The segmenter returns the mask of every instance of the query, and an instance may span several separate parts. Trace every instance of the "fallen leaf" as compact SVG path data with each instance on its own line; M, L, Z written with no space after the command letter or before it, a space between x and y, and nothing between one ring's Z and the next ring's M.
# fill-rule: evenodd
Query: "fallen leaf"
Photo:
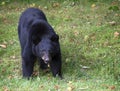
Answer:
M107 42L103 42L105 43L102 45L107 46L109 45L109 41L105 41Z
M32 75L35 76L39 75L39 72L35 71L34 71Z
M120 15L116 13L115 16L119 16Z
M35 3L31 3L33 4L30 4L30 7L35 7Z
M5 71L6 73L6 69L2 69L3 74Z
M73 90L72 87L68 87L67 90L68 91L72 91Z
M94 8L97 6L94 4L92 4L91 7Z
M16 59L16 56L14 55L9 57L12 59Z
M58 89L61 88L57 85L55 85L54 88L58 91Z
M41 85L39 87L39 91L43 91L44 87L45 86Z
M74 35L77 36L79 35L79 32L78 31L74 31Z
M43 8L47 10L49 8L46 6Z
M111 90L115 90L115 86L110 86L109 89Z
M11 75L9 75L8 78L9 79L13 78L13 76Z
M68 58L67 57L65 61L66 63L70 62L70 59Z
M104 87L107 89L108 87L108 85L104 84L101 86Z
M38 87L43 88L45 87L42 85Z
M90 67L86 66L82 66L83 69L90 69Z
M71 21L73 19L69 16L67 16L62 19L65 21Z
M89 88L87 87L83 88L79 88L80 91L85 91Z
M74 82L70 81L68 83L67 91L73 91L74 87L75 88L72 83Z
M114 31L114 37L117 38L120 36L120 33L116 31L115 33Z
M75 2L73 2L72 1L71 6L74 6L75 4Z
M96 40L96 36L91 36L92 41L93 40Z
M86 41L90 38L88 37L90 36L86 35L85 34L84 41Z
M60 5L57 1L55 4L54 2L52 6L55 7L59 7Z
M114 1L110 4L115 5L119 4L118 3L117 1Z
M7 88L9 87L4 86L3 89L3 91L11 91Z
M112 21L108 23L112 26L116 25L116 22L114 21Z
M72 83L72 81L69 81L68 84L71 85Z
M10 41L9 44L12 45L14 44L14 41Z
M0 47L5 48L6 48L8 47L4 44L0 44Z
M107 89L114 90L115 90L116 87L114 86L109 86L105 84L101 85Z

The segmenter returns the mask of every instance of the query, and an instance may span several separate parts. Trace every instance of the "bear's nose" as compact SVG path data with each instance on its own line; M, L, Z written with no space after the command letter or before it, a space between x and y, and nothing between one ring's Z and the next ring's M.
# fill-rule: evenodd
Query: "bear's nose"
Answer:
M50 58L48 57L43 56L42 59L44 62L44 63L48 64L50 62Z

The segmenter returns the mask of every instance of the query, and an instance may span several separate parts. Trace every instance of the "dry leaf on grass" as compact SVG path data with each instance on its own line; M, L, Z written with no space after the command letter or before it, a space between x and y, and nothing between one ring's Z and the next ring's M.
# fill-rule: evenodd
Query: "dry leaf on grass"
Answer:
M94 4L92 4L91 7L94 8L97 6Z
M115 90L115 86L110 86L109 89L111 90Z
M116 22L114 21L112 21L108 23L112 26L116 25Z
M68 91L73 91L73 88L72 87L68 87L67 90Z
M67 91L73 91L75 87L74 88L73 83L74 82L70 81L68 83Z
M7 48L7 45L3 44L0 44L0 47L5 48Z
M60 87L57 85L55 85L54 88L58 91Z
M16 56L14 55L9 57L12 59L16 59Z
M54 2L52 6L55 7L59 7L60 5L57 1L55 4Z
M114 31L114 37L117 38L120 36L120 33L116 31L115 33Z
M3 91L11 91L7 88L9 87L4 86L3 89Z

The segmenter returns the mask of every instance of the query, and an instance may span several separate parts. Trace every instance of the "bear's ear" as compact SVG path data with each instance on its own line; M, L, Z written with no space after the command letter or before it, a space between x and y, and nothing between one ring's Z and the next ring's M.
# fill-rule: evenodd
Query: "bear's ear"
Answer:
M56 42L58 42L59 38L60 37L56 34L51 37L51 41Z
M32 44L33 42L36 46L41 40L41 38L45 33L47 29L47 25L45 21L41 20L35 20L32 24L30 28L29 35L29 40L32 40Z
M33 22L31 28L33 32L34 30L34 34L36 32L43 35L43 33L45 33L48 27L47 28L47 23L45 21L41 20L37 20Z

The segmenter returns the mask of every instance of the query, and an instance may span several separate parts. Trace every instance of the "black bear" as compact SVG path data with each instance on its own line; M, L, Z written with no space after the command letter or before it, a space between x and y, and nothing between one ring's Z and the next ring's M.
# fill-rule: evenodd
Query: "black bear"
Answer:
M61 59L61 54L59 41L59 37L54 31L54 30L48 22L44 13L40 10L36 8L28 8L28 9L24 11L21 15L20 20L19 18L18 31L19 39L21 47L22 66L22 68L23 77L28 77L28 78L32 76L34 64L37 58L40 64L40 68L43 69L45 69L49 66L47 66L49 63L53 76L55 77L57 75L61 78L62 78L61 69L62 62Z

